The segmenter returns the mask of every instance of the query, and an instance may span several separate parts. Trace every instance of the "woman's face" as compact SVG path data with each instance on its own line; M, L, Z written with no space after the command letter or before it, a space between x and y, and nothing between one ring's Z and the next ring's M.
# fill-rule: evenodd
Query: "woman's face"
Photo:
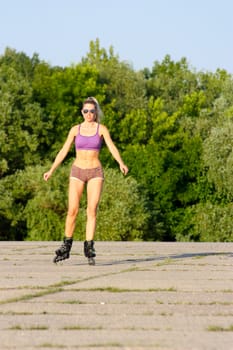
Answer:
M85 121L91 122L96 120L96 112L95 105L91 103L86 103L83 107L82 112L83 118L84 116Z

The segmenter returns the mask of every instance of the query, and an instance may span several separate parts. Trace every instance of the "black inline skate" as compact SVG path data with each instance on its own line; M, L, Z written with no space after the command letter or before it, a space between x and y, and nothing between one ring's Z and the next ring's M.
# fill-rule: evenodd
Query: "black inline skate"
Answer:
M84 254L86 258L87 256L88 260L88 264L91 265L95 265L95 259L94 259L96 255L94 247L94 241L92 240L90 241L85 241L84 244Z
M54 257L53 262L56 263L63 260L68 259L70 255L70 251L72 246L73 240L72 238L67 238L65 237L62 244L60 248L55 251L56 256Z

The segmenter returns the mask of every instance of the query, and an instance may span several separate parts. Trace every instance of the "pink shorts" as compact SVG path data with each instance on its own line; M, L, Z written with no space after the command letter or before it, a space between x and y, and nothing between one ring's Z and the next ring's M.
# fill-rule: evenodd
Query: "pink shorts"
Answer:
M85 169L77 167L78 166L72 165L71 171L70 174L70 178L78 179L79 180L85 183L92 179L96 178L100 178L104 181L104 177L103 168L100 166L96 168Z

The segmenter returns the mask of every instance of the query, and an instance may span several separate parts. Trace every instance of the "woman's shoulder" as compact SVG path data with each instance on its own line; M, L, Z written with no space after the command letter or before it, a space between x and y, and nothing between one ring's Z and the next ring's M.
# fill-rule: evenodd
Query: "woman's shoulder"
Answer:
M81 124L77 124L77 125L72 126L70 130L71 131L69 132L75 136L77 135L80 125Z
M108 131L107 127L105 125L101 124L99 124L99 128L100 132L104 132Z

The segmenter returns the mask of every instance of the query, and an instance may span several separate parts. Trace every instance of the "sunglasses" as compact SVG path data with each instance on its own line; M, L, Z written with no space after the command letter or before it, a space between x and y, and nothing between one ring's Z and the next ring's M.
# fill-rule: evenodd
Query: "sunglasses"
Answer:
M83 109L83 113L86 114L89 112L92 114L94 114L96 112L95 109Z

